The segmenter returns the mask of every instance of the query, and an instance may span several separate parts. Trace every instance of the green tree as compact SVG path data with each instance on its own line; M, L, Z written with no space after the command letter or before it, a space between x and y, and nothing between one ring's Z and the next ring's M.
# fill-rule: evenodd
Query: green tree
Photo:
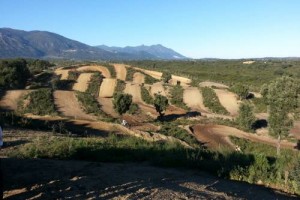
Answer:
M171 73L167 72L164 72L162 75L162 79L164 83L168 83L169 81L170 79L171 81L172 77Z
M239 84L237 84L232 87L232 91L238 95L240 100L246 99L249 95L249 87L245 85Z
M245 130L246 131L251 131L253 129L253 125L256 119L254 114L253 107L249 102L243 102L242 104L241 102L239 109L239 113L236 119L236 121L241 129Z
M299 94L300 90L299 83L297 80L290 77L285 76L272 81L268 86L268 87L264 89L264 97L269 107L269 117L268 121L270 134L278 137L278 141L277 152L279 155L280 151L280 142L281 138L287 136L291 127L293 126L293 119L288 116L294 113L299 107Z
M161 118L163 115L163 111L165 111L169 104L168 103L168 99L166 97L159 94L155 94L154 105L156 110L159 114Z
M116 111L117 112L121 115L127 112L129 109L132 103L132 96L128 94L119 93L115 93L114 95L113 104L114 108Z

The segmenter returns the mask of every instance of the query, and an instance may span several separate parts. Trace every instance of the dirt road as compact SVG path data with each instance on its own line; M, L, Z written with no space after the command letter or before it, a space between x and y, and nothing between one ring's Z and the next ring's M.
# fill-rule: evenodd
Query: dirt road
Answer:
M96 117L92 115L87 114L82 110L80 105L73 91L62 91L58 90L53 93L54 97L55 104L59 112L60 112L65 116L77 119L92 120L96 120Z

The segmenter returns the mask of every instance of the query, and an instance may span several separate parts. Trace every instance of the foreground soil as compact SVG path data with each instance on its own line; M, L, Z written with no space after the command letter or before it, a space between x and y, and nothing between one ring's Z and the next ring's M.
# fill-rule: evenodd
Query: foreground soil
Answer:
M26 160L7 158L2 158L2 165L4 177L4 198L7 199L173 199L276 199L296 199L266 188L245 183L223 180L217 178L197 171L153 167L146 164L130 163L103 163L72 161L46 160L35 159L33 160Z

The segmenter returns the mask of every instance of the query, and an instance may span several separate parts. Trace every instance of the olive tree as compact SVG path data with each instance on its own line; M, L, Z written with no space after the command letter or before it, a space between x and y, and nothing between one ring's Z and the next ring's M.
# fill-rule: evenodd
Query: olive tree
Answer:
M168 103L168 99L164 96L159 94L155 94L154 105L156 110L159 114L161 118L163 115L163 110L164 112L169 104Z
M128 94L119 93L115 93L114 96L113 102L113 106L117 113L119 113L121 115L127 112L129 109L132 103L132 96Z

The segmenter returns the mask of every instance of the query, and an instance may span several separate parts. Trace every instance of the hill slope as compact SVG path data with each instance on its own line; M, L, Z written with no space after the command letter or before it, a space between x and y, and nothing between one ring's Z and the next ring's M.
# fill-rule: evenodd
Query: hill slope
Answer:
M57 58L83 60L130 60L153 59L170 59L185 58L183 56L170 49L164 47L160 45L156 45L148 47L147 46L131 47L127 47L122 50L106 48L93 47L77 41L69 39L60 35L54 33L43 31L25 31L6 28L0 28L0 58L13 58L17 57L40 58Z

